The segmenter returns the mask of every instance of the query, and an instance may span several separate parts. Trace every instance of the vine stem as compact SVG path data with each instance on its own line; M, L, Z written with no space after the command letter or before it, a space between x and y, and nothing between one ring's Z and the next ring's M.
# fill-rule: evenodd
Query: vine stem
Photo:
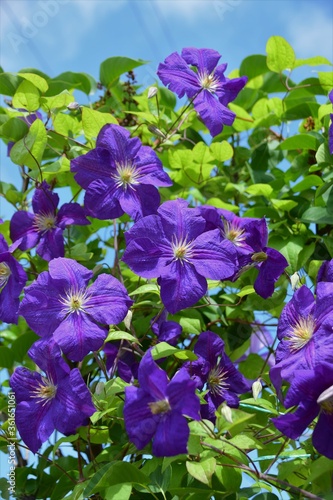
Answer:
M314 500L322 500L322 498L301 488L295 486L291 484L286 481L281 480L273 476L271 476L265 473L261 473L257 468L253 469L245 465L222 464L224 467L228 467L237 468L249 473L254 474L258 479L263 480L271 484L273 483L273 486L279 485L282 490L286 491L291 490L301 495L305 498L308 498ZM211 449L221 455L225 455L222 450L208 443L202 441L201 444Z

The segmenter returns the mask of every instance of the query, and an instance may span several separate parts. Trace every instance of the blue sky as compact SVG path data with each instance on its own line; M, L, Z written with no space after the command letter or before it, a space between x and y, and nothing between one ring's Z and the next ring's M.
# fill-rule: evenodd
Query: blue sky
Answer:
M15 72L28 67L38 68L53 77L67 70L88 72L98 79L100 63L108 57L120 55L147 60L149 64L137 70L137 79L145 88L153 83L157 66L166 56L187 46L206 47L218 50L222 55L222 62L228 62L228 71L237 68L245 57L251 54L264 54L266 42L271 35L279 35L285 37L293 47L298 58L322 55L333 61L333 3L328 0L132 0L0 0L0 40L1 44L0 63L4 70ZM18 182L18 169L6 157L6 146L0 144L1 178L7 182ZM0 199L0 215L9 217L13 209ZM82 95L81 104L88 102L86 96Z

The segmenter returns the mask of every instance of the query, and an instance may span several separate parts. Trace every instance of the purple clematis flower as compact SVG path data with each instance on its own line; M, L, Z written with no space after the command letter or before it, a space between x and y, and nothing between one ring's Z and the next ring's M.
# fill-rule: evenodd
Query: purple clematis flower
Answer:
M120 378L129 383L138 378L138 371L139 363L136 358L130 344L125 341L121 342L111 343L110 342L106 343L103 349L106 356L106 368L112 378L117 371Z
M19 297L27 280L27 276L23 268L10 253L7 243L3 235L0 234L0 320L9 323L17 323L18 317Z
M229 279L234 282L242 273L251 268L256 267L259 272L254 284L254 288L257 294L266 299L270 297L274 292L274 284L282 274L288 263L284 256L275 249L267 247L268 237L268 231L267 224L265 219L245 218L240 218L233 213L223 209L218 209L203 206L200 211L207 222L207 228L219 227L221 232L221 240L226 239L233 243L236 250L239 263L239 270Z
M143 216L155 213L159 205L160 197L156 186L171 186L172 182L167 173L163 171L162 164L153 149L143 145L138 137L130 138L130 132L119 125L107 124L101 130L98 135L95 149L71 161L71 169L78 184L86 190L84 202L87 211L90 215L99 219L113 219L121 216L126 213L136 220Z
M187 452L187 444L189 436L189 429L185 415L196 420L200 419L199 413L200 403L199 399L195 392L195 382L191 380L185 370L178 371L170 382L166 373L154 362L150 350L143 357L139 367L138 377L140 388L133 386L125 387L125 398L124 413L125 427L130 439L138 449L142 449L153 439L152 451L154 456L173 456Z
M85 215L84 209L77 203L65 203L57 212L57 208L59 201L59 196L52 192L51 188L44 180L37 188L33 196L32 203L34 213L23 211L19 211L14 214L11 220L10 227L10 235L13 242L13 248L18 248L25 250L32 248L37 245L37 254L48 262L54 258L64 256L64 244L63 233L66 227L72 225L86 225L90 224Z
M181 55L175 52L168 56L163 63L159 65L157 73L163 84L167 86L181 98L186 94L189 99L193 99L193 103L196 110L209 130L213 137L221 133L224 125L232 125L236 115L227 108L228 103L234 100L247 81L247 77L228 79L224 75L228 64L217 65L221 56L217 51L210 49L197 49L192 47L183 49ZM197 69L195 71L189 66L193 66Z
M324 261L320 268L319 269L317 277L317 283L322 282L333 282L333 259L329 260L331 261Z
M200 390L207 388L208 392L204 397L207 402L207 405L201 405L201 417L215 422L216 417L215 413L219 406L225 401L231 407L235 408L239 406L239 399L238 394L247 393L251 388L250 384L236 368L224 351L224 342L219 336L210 331L201 333L195 346L194 352L198 357L197 361L185 363L183 369L186 369L196 383L197 388Z
M299 370L294 378L286 396L285 403L285 408L298 407L295 412L282 415L272 420L277 429L291 439L297 439L319 414L319 417L312 435L312 441L315 448L323 455L330 459L333 459L333 366L331 362L322 361L313 369L303 370Z
M49 437L55 429L66 435L74 434L77 428L88 423L88 418L95 412L90 393L78 369L71 370L62 358L59 347L53 342L49 340L38 340L30 349L28 354L45 374L34 372L22 367L16 369L10 379L10 384L15 393L17 405L15 413L16 424L21 437L32 452L36 453L41 446Z
M151 328L153 332L158 338L158 342L166 342L173 346L177 345L178 339L182 332L182 328L180 324L174 321L167 320L167 312L164 308L163 311L158 315L151 319Z
M81 361L88 352L97 350L102 347L108 333L107 325L120 323L125 317L133 301L128 297L125 287L117 279L110 275L102 274L88 287L88 282L93 276L92 272L73 260L65 258L52 259L49 265L49 271L42 272L34 283L25 288L25 296L18 311L26 320L29 326L40 336L46 338L52 337L69 359L75 361Z
M316 300L310 290L305 285L296 290L292 298L282 311L279 321L277 333L280 341L276 353L276 364L270 371L270 378L277 391L280 391L282 380L291 382L299 370L313 369L324 360L333 362L333 337L332 333L333 323L333 283L321 282L317 286L317 293Z
M161 299L168 311L173 314L183 309L194 305L207 291L207 278L222 280L232 276L237 269L237 260L236 253L232 244L226 240L221 243L218 229L205 232L206 221L201 217L198 209L188 208L188 203L183 199L166 202L159 207L156 215L151 215L143 218L139 221L125 234L127 246L122 260L138 275L147 278L157 278L161 288Z
M331 122L328 133L328 139L329 151L332 156L333 154L333 114L330 114ZM333 104L333 89L332 89L329 94L329 98L332 104Z

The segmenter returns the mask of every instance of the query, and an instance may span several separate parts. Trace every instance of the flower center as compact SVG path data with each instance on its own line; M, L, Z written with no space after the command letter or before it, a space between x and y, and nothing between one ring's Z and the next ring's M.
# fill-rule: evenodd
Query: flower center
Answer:
M42 376L42 380L38 387L33 392L32 390L33 394L32 397L40 400L39 402L44 406L47 402L53 399L56 395L57 390L57 386L53 384L53 382L47 378L43 377Z
M1 262L0 265L0 290L1 292L6 285L11 275L11 270L7 263L5 262Z
M168 400L166 399L162 400L148 403L148 405L151 411L154 415L166 413L171 410L171 407Z
M333 386L330 386L330 387L321 393L318 398L317 401L324 413L331 415L333 414Z
M60 297L59 301L63 304L63 311L66 315L68 314L80 312L86 312L85 306L89 297L89 292L85 289L79 290L71 289L65 292L65 296Z
M40 232L45 232L50 230L56 227L56 217L54 214L50 213L38 213L40 214L36 214L34 220L33 224L37 231Z
M122 187L126 191L128 187L134 189L133 186L139 184L139 180L141 175L136 169L134 165L130 163L123 164L116 164L116 173L112 174L112 178L116 181L116 185L118 188Z
M245 230L238 227L231 222L227 221L228 220L223 220L223 224L224 228L223 230L225 238L229 240L236 246L240 246L244 243L246 238L245 234Z
M199 73L198 76L199 81L200 85L202 88L207 90L212 93L215 93L219 86L219 81L217 77L216 78L212 72L211 74L205 73Z
M295 353L302 349L311 339L315 329L316 324L314 319L311 315L306 318L301 318L297 321L295 325L291 327L291 330L286 339L289 345L291 353Z
M179 239L175 238L171 245L173 254L175 260L180 260L183 264L184 260L185 262L189 262L189 260L193 255L193 250L194 244L192 240L192 242L188 242L186 241L186 237Z
M229 386L227 381L228 377L227 371L225 371L221 368L219 366L215 366L209 373L207 381L207 384L212 394L216 396L222 396L225 390L228 390Z

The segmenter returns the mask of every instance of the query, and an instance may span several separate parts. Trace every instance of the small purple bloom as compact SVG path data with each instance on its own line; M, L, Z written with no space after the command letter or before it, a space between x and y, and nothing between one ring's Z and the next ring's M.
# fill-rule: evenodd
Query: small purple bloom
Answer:
M64 256L64 244L63 233L66 227L72 225L86 225L90 224L85 215L84 209L77 203L65 203L57 212L57 208L59 201L59 196L51 191L50 187L44 180L37 188L33 196L32 205L34 213L23 211L19 211L14 214L11 220L10 227L10 235L13 242L13 246L22 250L26 250L32 248L37 245L37 254L48 262L54 258Z
M145 278L158 278L158 282L161 287L161 300L169 312L173 314L181 310L194 305L207 291L207 278L218 280L226 279L233 275L237 269L237 258L233 245L227 240L221 242L218 229L205 232L206 221L201 217L198 209L188 208L188 203L183 199L166 202L159 207L156 215L152 215L142 218L125 234L127 245L123 258L124 262L137 274Z
M160 197L156 186L171 186L172 182L168 175L163 169L161 162L152 148L143 145L138 137L131 138L128 130L118 125L106 124L97 135L96 148L86 154L76 158L71 163L71 169L75 174L75 179L86 191L84 202L89 215L101 219L113 219L121 216L127 212L135 221L143 216L155 213L159 205Z
M181 98L186 94L189 99L193 99L193 103L196 110L209 130L213 137L221 133L224 125L232 125L236 115L227 108L228 103L234 100L247 81L247 77L231 79L225 77L224 74L228 64L217 65L221 56L217 51L210 49L198 49L190 47L183 49L181 55L175 52L168 56L163 63L159 65L157 73L163 84L167 86ZM189 67L194 66L197 70L195 71Z
M88 352L97 350L102 347L108 333L108 325L120 323L125 317L133 301L128 297L125 287L117 279L110 275L104 274L99 275L92 285L88 287L88 282L93 276L92 272L73 260L65 258L56 258L49 263L49 271L42 272L32 284L25 288L25 296L18 311L26 320L29 326L40 336L46 338L52 337L69 359L75 361L81 361Z
M272 420L277 429L291 439L297 439L319 414L319 417L312 435L312 441L315 448L323 455L330 459L333 459L333 367L332 362L321 361L314 369L302 370L297 371L286 396L285 403L285 408L297 407L295 412L282 415Z
M21 116L17 116L17 118L24 122L30 127L35 120L38 119L42 120L42 116L40 112L36 111L35 113L28 114ZM10 155L11 150L15 143L15 141L9 141L7 145L7 156L11 156ZM27 111L26 109L18 109L18 111L24 112L28 112Z
M333 154L333 114L330 114L331 122L328 133L328 139L329 151L332 156ZM332 89L329 94L329 98L332 104L333 104L333 89Z
M17 323L18 317L19 297L24 286L27 280L27 276L23 268L10 253L7 243L3 235L0 234L0 320L9 323Z
M71 370L62 358L59 347L49 339L37 341L30 349L28 354L45 374L34 372L22 367L16 369L10 379L10 384L15 393L17 405L15 413L16 424L21 437L32 452L36 453L43 443L47 440L55 429L66 435L74 434L77 428L88 423L88 418L95 412L90 393L78 369Z
M198 357L197 361L187 363L183 366L195 381L196 385L199 390L208 389L208 393L204 397L207 402L207 405L201 405L201 416L214 422L216 418L215 413L219 406L225 401L231 407L235 408L239 406L239 399L238 394L247 393L251 388L249 383L244 377L236 368L224 351L224 342L219 336L210 331L201 333L195 346L194 352Z
M164 309L159 315L152 318L151 323L151 328L153 332L158 338L158 342L166 342L173 346L177 345L178 339L182 332L182 328L180 324L174 321L167 320L168 312Z
M277 333L280 341L276 353L276 364L270 371L270 378L277 391L280 391L282 380L291 382L299 370L312 369L324 360L333 362L333 337L332 333L333 321L333 283L321 282L317 286L317 293L316 300L310 290L305 285L296 290L292 298L282 311L279 321Z
M178 371L170 382L166 373L154 362L150 350L143 357L139 367L138 378L140 388L133 386L125 387L125 398L124 413L125 427L130 439L138 449L143 449L153 438L152 454L157 457L178 455L187 452L187 444L189 436L189 428L185 415L196 420L200 419L199 413L200 403L199 399L195 392L195 382L191 380L185 370Z
M113 343L109 342L105 344L103 349L106 356L106 368L112 378L117 371L120 378L129 383L138 378L138 371L139 363L136 358L130 344L126 341L120 342L121 341Z
M239 270L230 279L234 282L242 273L251 268L256 267L259 272L254 284L254 288L257 294L266 299L270 297L274 292L274 284L282 274L288 263L284 256L275 249L267 247L268 237L268 231L266 219L242 218L226 210L220 209L216 210L220 217L220 222L217 224L221 231L221 236L232 242L236 249L239 263ZM206 209L210 207L203 207L203 215L212 226L216 220L216 214L214 217L211 212Z

